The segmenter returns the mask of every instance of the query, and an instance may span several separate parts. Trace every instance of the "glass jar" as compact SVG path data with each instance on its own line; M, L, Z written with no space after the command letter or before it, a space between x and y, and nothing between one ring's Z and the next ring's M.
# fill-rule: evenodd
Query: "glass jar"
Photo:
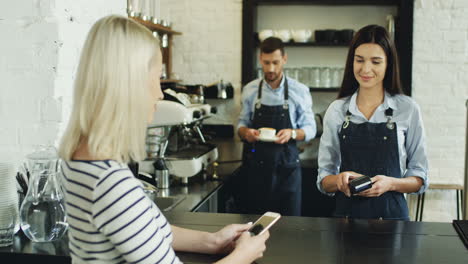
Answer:
M65 233L68 227L67 218L64 205L64 196L59 182L56 177L57 175L58 160L55 148L51 147L42 147L42 148L27 156L27 162L31 176L28 191L22 203L20 210L20 225L22 230L29 239L35 242L48 242L56 240L62 237Z

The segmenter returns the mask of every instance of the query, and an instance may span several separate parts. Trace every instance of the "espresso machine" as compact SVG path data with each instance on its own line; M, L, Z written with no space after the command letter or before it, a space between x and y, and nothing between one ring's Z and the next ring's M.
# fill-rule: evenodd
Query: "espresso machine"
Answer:
M152 123L148 126L146 142L147 158L139 164L139 170L153 176L159 189L169 187L169 182L168 175L180 178L180 182L186 186L189 182L189 178L203 172L209 165L217 160L218 156L218 151L216 145L207 143L201 130L202 122L216 112L216 109L208 104L198 103L187 103L186 101L168 100L163 100L158 102Z

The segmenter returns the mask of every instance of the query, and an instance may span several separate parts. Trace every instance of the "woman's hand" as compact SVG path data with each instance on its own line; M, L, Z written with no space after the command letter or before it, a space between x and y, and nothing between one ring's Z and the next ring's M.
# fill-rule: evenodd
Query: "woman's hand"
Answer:
M391 191L393 190L394 180L395 178L387 176L382 175L378 175L371 178L373 184L371 188L357 194L357 195L365 197L377 197L381 195L386 192Z
M263 233L263 234L255 236L251 236L250 232L243 232L237 241L236 240L236 245L233 254L237 255L246 261L245 263L251 263L257 259L263 257L263 254L266 249L266 244L265 246L266 240L270 237L268 230ZM243 263L245 262L236 262L239 263Z
M231 252L235 247L236 240L240 237L242 233L248 230L252 226L252 222L247 224L234 224L228 225L223 228L217 232L213 233L215 244L214 248L212 253L217 254L225 254Z
M342 192L347 196L349 197L352 195L351 194L348 183L349 183L349 181L355 178L362 176L361 174L351 171L344 171L346 172L341 172L341 173L337 175L336 184L337 189Z

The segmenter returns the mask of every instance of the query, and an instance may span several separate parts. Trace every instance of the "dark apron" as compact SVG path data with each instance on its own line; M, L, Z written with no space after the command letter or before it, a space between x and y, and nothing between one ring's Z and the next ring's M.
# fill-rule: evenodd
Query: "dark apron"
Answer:
M295 140L291 140L284 144L277 144L273 142L266 142L258 141L252 144L245 142L243 152L243 163L240 173L241 178L245 181L245 190L242 194L240 200L242 213L255 214L262 214L268 211L272 211L277 212L283 215L296 216L300 216L301 212L301 170L299 160L299 153ZM274 128L278 131L288 128L293 128L289 114L288 97L288 83L285 79L284 97L285 101L283 105L270 106L261 104L261 99L263 79L260 83L254 114L252 121L252 128L257 129L263 127L270 127Z
M383 123L373 123L367 122L360 124L350 123L351 113L347 111L345 120L339 133L341 160L341 165L340 172L347 171L352 171L372 177L376 175L383 175L398 178L402 178L400 166L396 123L392 122L393 110L389 108L385 111L388 121ZM344 217L370 219L380 219L409 220L407 203L402 193L390 191L385 193L378 197L366 197L356 196L346 197L343 192L336 192L336 203L335 216L340 217Z

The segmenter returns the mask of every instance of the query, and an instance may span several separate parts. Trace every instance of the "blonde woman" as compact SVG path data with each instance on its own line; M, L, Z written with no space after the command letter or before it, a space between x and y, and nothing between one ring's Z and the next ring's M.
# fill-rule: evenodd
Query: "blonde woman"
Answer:
M162 58L158 42L146 28L126 18L117 16L109 16L98 21L92 28L84 45L76 78L71 117L60 146L60 155L64 162L63 168L64 186L66 190L66 206L69 222L69 246L73 263L180 263L173 250L206 253L215 253L232 252L218 263L250 263L262 256L269 234L252 237L245 232L251 225L229 225L215 233L209 233L170 226L155 204L144 194L141 183L134 177L126 165L129 160L142 160L145 155L144 145L146 126L151 121L157 100L163 99L159 81L162 69Z

